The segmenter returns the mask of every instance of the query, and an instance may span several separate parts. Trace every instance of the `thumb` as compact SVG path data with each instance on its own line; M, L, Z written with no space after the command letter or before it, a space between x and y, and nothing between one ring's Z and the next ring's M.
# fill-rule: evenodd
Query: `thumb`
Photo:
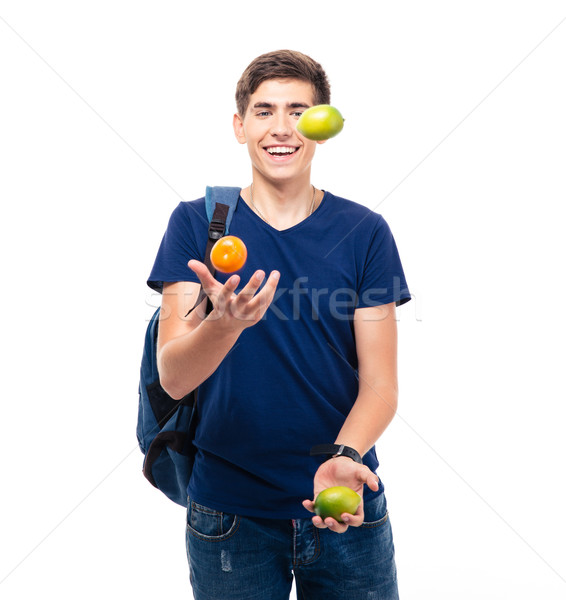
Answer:
M212 287L216 281L205 264L195 259L191 259L188 263L188 267L197 275L203 287L206 291Z
M377 475L366 466L364 469L360 469L357 474L358 478L361 483L365 483L368 487L374 491L377 491L379 488L379 479Z

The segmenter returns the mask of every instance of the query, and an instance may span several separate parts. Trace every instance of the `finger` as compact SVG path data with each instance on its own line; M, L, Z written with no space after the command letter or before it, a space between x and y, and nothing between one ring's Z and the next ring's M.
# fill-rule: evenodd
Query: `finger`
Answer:
M343 513L341 516L342 521L350 526L359 527L364 521L364 505L363 498L356 510L356 511L353 515L348 513Z
M239 276L235 275L227 280L225 284L222 284L215 279L213 279L214 285L206 287L203 282L203 289L213 305L213 311L205 317L210 321L223 318L228 310L230 299L234 296L234 292L239 282Z
M355 473L355 477L360 483L368 485L373 491L377 491L379 487L379 479L376 474L372 471L368 467L364 465L359 467Z
M269 306L275 294L280 276L279 271L273 271L270 275L261 291L250 301L249 306L251 310L256 310L262 307Z
M189 268L197 275L204 289L207 293L212 290L217 282L210 272L207 266L203 263L192 258L188 263Z
M340 523L331 517L329 517L324 520L324 523L328 528L337 533L343 533L348 529L348 525L344 523Z
M279 271L275 270L273 271L272 271L270 275L267 283L271 286L272 284L274 291L277 286L277 284L280 278L280 274Z
M348 526L359 527L363 522L364 518L363 511L360 515L357 510L355 515L347 513L343 513L341 516L342 521Z
M234 274L228 279L222 287L222 289L220 293L229 297L234 293L240 281L240 275Z
M257 270L247 283L238 294L237 302L240 304L247 302L252 299L255 295L265 277L265 272L261 270Z
M379 478L377 478L373 473L372 475L366 482L367 485L374 491L378 491L379 487Z
M368 487L374 491L377 491L379 488L379 479L368 467L365 477L366 478L362 480Z
M327 527L323 520L320 516L316 516L312 518L312 522L314 526L320 529L326 529Z
M310 500L304 500L302 503L305 508L310 512L315 512L314 507L314 502Z
M280 278L280 274L277 270L273 270L270 274L268 278L262 291L265 295L274 294L278 284Z
M202 272L204 275L207 271L210 275L210 272L208 268L204 263L195 259L191 259L188 263L189 268L194 271L199 276Z
M221 287L218 293L216 302L219 308L224 308L228 302L233 296L238 285L240 281L240 275L232 275Z

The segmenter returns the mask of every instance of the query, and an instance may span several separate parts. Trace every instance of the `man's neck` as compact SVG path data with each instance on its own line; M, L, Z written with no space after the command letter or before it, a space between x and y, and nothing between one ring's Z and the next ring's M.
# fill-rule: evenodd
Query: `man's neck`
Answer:
M279 184L268 181L254 173L253 188L250 186L242 191L242 196L251 209L270 225L275 228L281 230L289 228L305 219L314 211L320 200L320 192L315 193L315 189L310 182L310 178L300 181L286 182Z

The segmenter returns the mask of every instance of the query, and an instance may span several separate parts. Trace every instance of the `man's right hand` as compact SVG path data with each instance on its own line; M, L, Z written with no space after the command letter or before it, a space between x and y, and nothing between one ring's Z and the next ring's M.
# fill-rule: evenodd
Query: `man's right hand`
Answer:
M240 275L233 275L223 284L214 278L205 264L196 260L190 260L188 266L198 277L205 292L212 302L213 310L206 318L210 321L217 321L219 325L231 330L242 330L255 324L262 318L274 297L280 275L278 271L272 271L263 288L258 292L261 285L265 278L265 272L261 270L256 271L240 292L236 295L235 291L240 281ZM205 301L195 310L200 312L200 317L204 319Z
M264 315L274 296L279 278L279 272L273 271L262 289L258 290L266 276L263 271L256 271L246 286L237 295L235 291L240 280L238 275L232 275L224 285L213 277L204 263L192 259L188 264L198 277L213 306L211 313L206 316L206 302L202 302L195 310L187 314L196 302L200 287L198 283L183 281L164 284L158 334L157 362L161 385L172 398L179 399L198 386L214 372L226 355L235 345L242 331L258 322Z

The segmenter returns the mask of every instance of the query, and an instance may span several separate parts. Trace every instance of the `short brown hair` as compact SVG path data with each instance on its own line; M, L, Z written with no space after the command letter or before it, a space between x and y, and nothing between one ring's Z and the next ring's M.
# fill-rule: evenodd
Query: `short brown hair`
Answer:
M308 56L300 52L291 50L279 50L264 54L254 59L244 71L237 85L236 94L236 102L238 114L243 118L247 109L250 97L264 81L272 79L295 79L310 82L314 89L314 104L330 104L330 86L326 74L321 65Z

